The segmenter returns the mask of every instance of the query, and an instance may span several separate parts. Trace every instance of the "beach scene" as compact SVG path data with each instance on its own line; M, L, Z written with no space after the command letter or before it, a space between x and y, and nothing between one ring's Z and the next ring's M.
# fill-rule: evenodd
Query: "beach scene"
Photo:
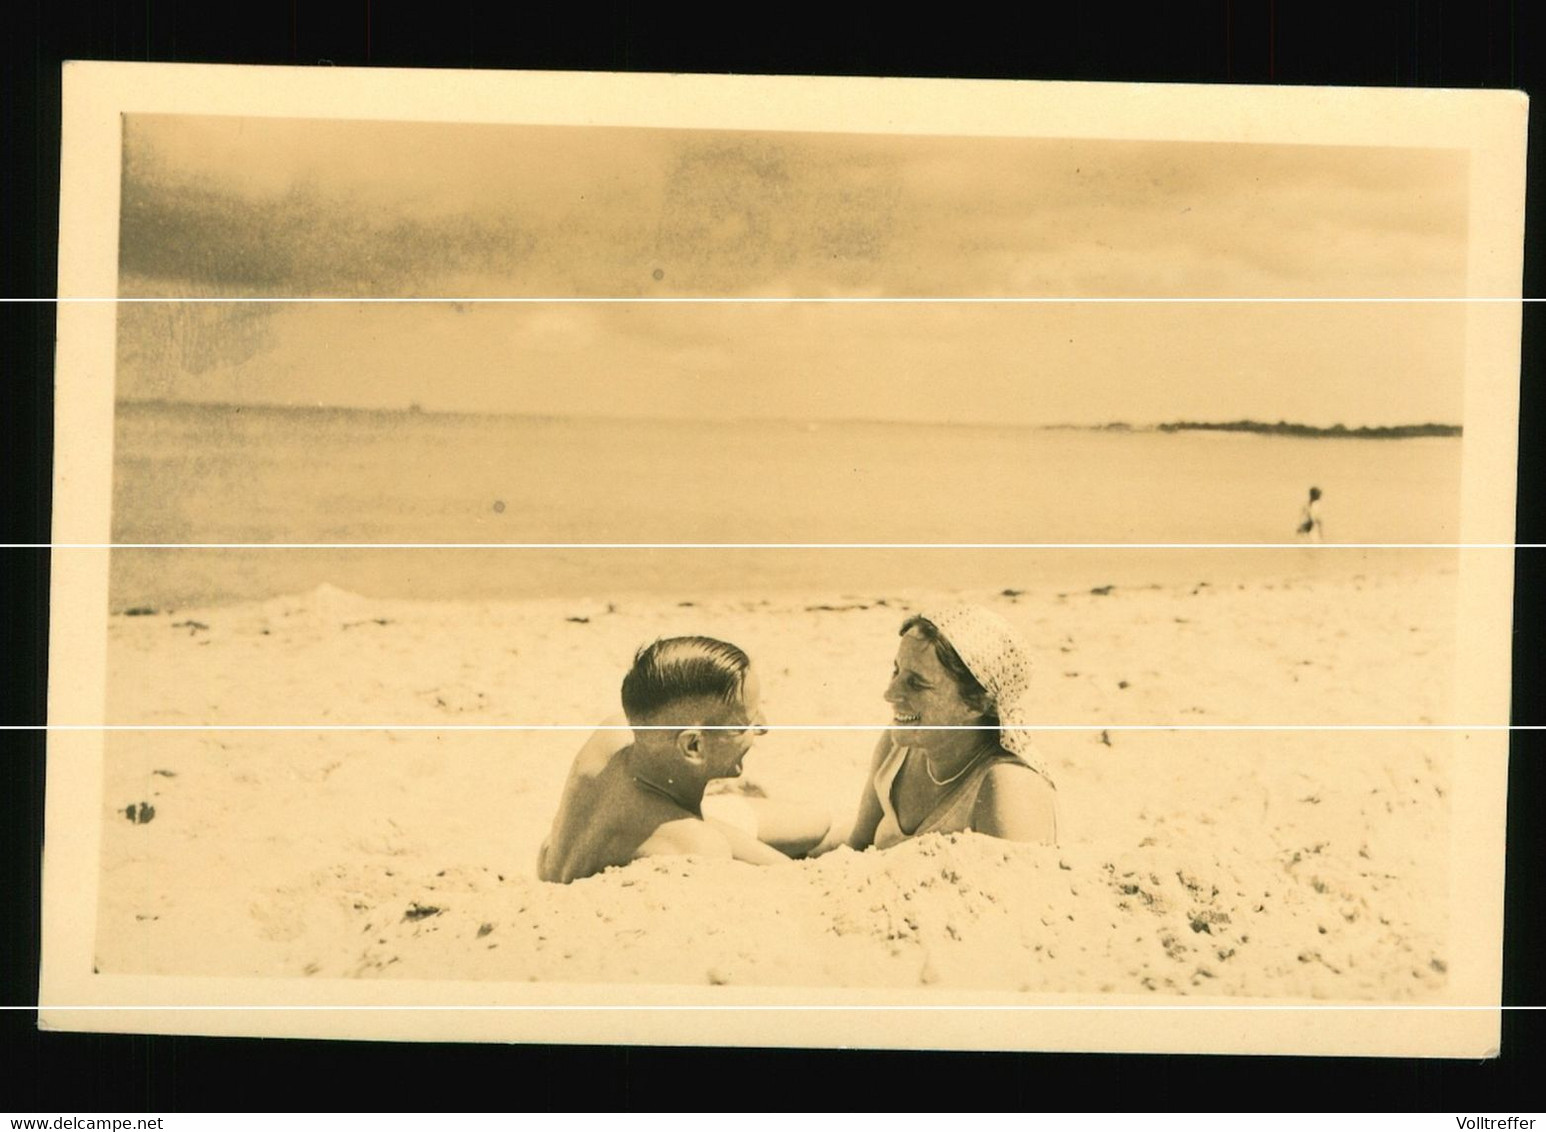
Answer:
M1236 549L541 549L517 544L574 541L588 532L563 522L582 504L533 491L531 468L572 464L628 427L600 422L125 405L120 410L120 498L155 501L142 520L125 504L119 541L358 541L364 531L420 543L419 514L451 542L503 536L518 545L477 549L114 550L108 721L217 729L109 735L98 966L108 972L821 986L954 986L1006 990L1418 999L1444 985L1447 796L1454 736L1419 732L1121 730L1176 725L1399 725L1449 722L1456 564L1448 550L1249 546L1250 539L1292 542L1298 482L1316 475L1350 541L1446 542L1454 517L1421 501L1454 498L1459 442L989 429L932 430L895 425L758 428L761 473L736 486L707 478L686 507L707 534L758 542L768 533L883 544L919 527L969 541L1006 532L1078 538L1054 469L1074 465L1120 536L1247 542ZM1036 717L1057 729L1038 737L1058 790L1059 844L1033 847L956 833L770 869L723 861L646 861L563 887L538 882L533 866L574 753L593 725L617 711L617 687L635 649L654 638L698 632L739 643L762 673L770 725L732 789L824 807L851 822L871 749L890 711L881 699L899 627L909 613L963 597L998 610L1032 642ZM598 521L621 543L659 531L648 462L610 470L619 490ZM985 459L1016 469L993 517L958 512ZM389 457L434 476L401 476L402 492L350 487L349 471ZM908 514L868 506L865 483L910 481ZM941 455L927 470L889 455L926 444ZM1172 486L1166 493L1129 491L1140 466ZM274 459L278 485L255 483L256 452ZM695 425L649 425L667 442ZM301 730L220 731L224 724Z
M1309 300L1465 293L1465 165L1444 152L1046 140L322 123L131 116L126 120L121 290L117 329L106 701L95 968L104 974L993 992L1009 1003L1044 994L1423 1002L1444 995L1451 965L1450 801L1461 744L1454 719L1465 322L1463 304ZM962 600L994 612L1027 641L1035 748L1057 790L1055 844L951 831L764 866L691 855L649 857L562 885L538 880L536 863L581 743L619 710L620 681L642 644L690 634L736 643L759 675L767 730L712 794L793 802L851 824L893 711L885 696L904 621Z

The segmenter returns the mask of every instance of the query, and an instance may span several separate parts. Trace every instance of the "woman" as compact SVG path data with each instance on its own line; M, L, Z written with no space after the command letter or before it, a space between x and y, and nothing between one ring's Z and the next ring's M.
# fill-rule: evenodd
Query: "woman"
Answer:
M979 606L962 605L906 620L886 699L894 709L894 726L878 744L848 846L885 848L922 833L973 831L1014 841L1055 843L1054 787L1035 761L1021 704L1029 683L1029 653L1014 629L999 616Z

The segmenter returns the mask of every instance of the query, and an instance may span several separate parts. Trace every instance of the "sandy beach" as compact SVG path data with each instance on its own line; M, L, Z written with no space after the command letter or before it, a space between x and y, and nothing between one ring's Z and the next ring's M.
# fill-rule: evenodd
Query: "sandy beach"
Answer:
M1391 554L1377 571L1224 581L966 592L1018 623L1034 646L1034 708L1048 726L1041 748L1058 788L1059 846L1019 846L967 834L921 838L886 852L847 852L770 869L689 858L647 861L566 886L541 885L532 870L572 755L591 725L616 708L617 684L636 646L657 636L704 632L742 644L761 671L769 722L812 730L776 730L758 742L738 787L827 806L844 822L856 806L873 742L888 713L880 697L902 619L940 594L897 593L431 602L362 597L330 586L262 601L115 615L110 620L108 723L299 726L280 731L120 731L107 735L97 967L105 973L865 987L994 988L1005 992L1156 993L1401 1000L1432 996L1446 984L1449 793L1455 738L1444 733L1297 731L1124 731L1140 724L1368 725L1450 723L1456 574ZM555 730L435 730L446 725L549 725ZM421 727L427 730L314 730L316 724Z

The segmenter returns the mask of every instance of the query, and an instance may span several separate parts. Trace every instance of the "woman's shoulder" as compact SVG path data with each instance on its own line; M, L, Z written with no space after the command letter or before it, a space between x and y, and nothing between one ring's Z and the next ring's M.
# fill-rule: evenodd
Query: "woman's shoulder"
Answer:
M909 748L897 743L892 733L888 730L882 734L877 743L872 758L872 769L878 769L892 762L898 762L906 756Z
M1011 757L994 761L983 774L974 804L973 829L1009 840L1056 843L1055 791L1050 779L1034 767L1017 758Z
M886 799L884 805L889 806L890 787L900 773L910 750L907 746L883 740L878 747L870 770L869 779L878 796Z
M1004 751L989 762L983 776L984 785L999 786L1009 789L1042 788L1056 790L1055 784L1045 771L1016 754Z

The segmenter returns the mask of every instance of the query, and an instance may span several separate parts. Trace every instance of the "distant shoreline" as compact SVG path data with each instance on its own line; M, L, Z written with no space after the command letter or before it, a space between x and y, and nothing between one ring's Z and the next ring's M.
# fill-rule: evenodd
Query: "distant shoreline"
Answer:
M775 417L766 418L702 418L703 423L780 425L808 429L857 425L878 426L971 428L1130 433L1222 432L1303 438L1394 439L1437 437L1454 438L1464 435L1461 425L1432 423L1348 427L1339 423L1327 427L1284 421L1273 423L1247 419L1227 422L1177 421L1154 424L1135 424L1119 421L1096 424L1050 424L958 421L942 422L841 418L817 421ZM539 421L602 421L618 423L689 423L689 417L619 417L602 414L574 415L534 414L424 408L416 403L402 407L382 406L374 407L183 401L148 398L120 398L116 403L119 408L178 411L227 409L237 412L349 415L367 417L466 419L506 418Z
M1462 426L1432 423L1348 428L1340 423L1326 428L1280 421L1275 424L1246 420L1220 423L1183 421L1157 425L1159 432L1202 431L1239 432L1300 437L1319 437L1371 439L1400 439L1418 437L1458 437L1462 435Z
M1433 423L1348 427L1339 423L1328 427L1281 421L1270 423L1246 419L1228 422L1177 421L1151 425L1134 425L1124 422L1112 422L1100 425L1061 425L1037 426L1047 430L1130 433L1224 432L1302 438L1395 439L1429 437L1461 438L1464 429L1459 425Z

